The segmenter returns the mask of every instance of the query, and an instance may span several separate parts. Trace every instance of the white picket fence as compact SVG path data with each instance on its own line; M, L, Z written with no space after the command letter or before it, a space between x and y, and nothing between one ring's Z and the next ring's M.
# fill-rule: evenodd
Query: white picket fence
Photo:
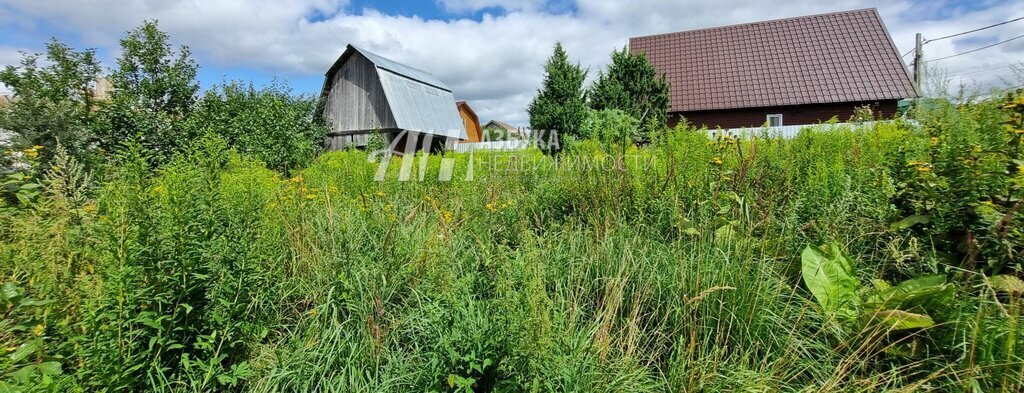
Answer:
M768 126L752 128L741 128L719 129L708 130L710 136L712 135L724 133L734 137L743 136L758 136L762 135L774 137L793 138L799 133L801 129L808 127L823 131L829 131L844 127L869 127L876 123L876 121L865 121L867 122L853 123L844 122L842 123L828 123L801 125L776 126L772 127Z
M796 136L804 128L813 128L820 131L830 131L845 127L871 127L876 123L889 121L866 121L868 122L852 123L848 122L782 126L720 129L708 129L709 136L725 134L735 137L745 137L758 136L792 138ZM524 150L534 145L534 140L508 140L506 141L472 142L459 142L455 144L454 151L462 153L473 150L510 151Z
M460 142L456 144L454 150L460 153L468 152L472 150L508 151L524 150L532 146L534 141L530 140L507 140L505 141L471 142Z

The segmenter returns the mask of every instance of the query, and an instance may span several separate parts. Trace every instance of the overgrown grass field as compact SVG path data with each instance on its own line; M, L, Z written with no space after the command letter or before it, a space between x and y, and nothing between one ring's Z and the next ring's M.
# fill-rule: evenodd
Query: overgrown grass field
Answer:
M42 180L18 178L26 203L0 216L0 273L3 283L0 391L581 391L1019 391L1024 385L1021 305L1020 130L1011 105L999 100L970 106L940 108L911 124L897 121L825 131L810 127L791 140L759 134L738 139L680 127L641 148L584 142L554 158L537 152L453 154L414 157L412 181L398 181L402 158L393 159L383 181L374 181L379 166L360 151L324 153L307 167L284 176L210 137L157 166L138 145L121 150L102 178L86 180L73 164L59 159ZM452 181L437 181L443 157L456 159ZM615 162L621 156L625 165L555 165L573 162ZM420 158L428 161L419 182ZM472 181L465 174L473 159Z

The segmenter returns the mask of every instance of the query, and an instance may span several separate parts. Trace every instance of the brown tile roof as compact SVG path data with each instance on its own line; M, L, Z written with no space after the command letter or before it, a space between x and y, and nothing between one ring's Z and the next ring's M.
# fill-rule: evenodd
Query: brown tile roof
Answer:
M864 9L632 38L629 45L633 52L644 52L658 71L665 74L670 84L670 112L687 111L894 99L917 97L905 66L876 9Z
M496 120L491 120L483 127L496 127L511 131L518 131L518 128L508 123L502 121Z

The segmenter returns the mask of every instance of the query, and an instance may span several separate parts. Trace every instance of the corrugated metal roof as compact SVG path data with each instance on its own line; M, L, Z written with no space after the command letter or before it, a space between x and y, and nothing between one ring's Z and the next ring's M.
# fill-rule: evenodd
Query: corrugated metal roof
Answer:
M447 85L427 72L393 61L363 49L348 45L347 49L326 74L324 97L326 97L334 75L341 66L354 52L358 52L374 64L386 98L396 123L397 128L455 138L466 139L467 135L456 105L452 91Z
M356 50L367 58L379 68L385 69L391 71L396 74L433 86L437 88L451 92L447 85L429 73L397 62L383 57L363 49L350 45L352 49Z
M467 135L460 117L451 91L441 89L410 79L386 69L378 68L378 74L385 94L398 128L455 138L466 139Z

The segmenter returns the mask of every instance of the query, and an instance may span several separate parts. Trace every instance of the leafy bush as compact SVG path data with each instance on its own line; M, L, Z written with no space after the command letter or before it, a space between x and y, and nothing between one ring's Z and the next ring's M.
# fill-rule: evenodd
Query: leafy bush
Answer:
M1024 155L1023 135L1020 111L1024 110L1024 100L1012 96L1004 100L992 100L955 107L950 103L935 102L919 115L928 138L906 146L892 169L902 180L896 202L911 221L902 221L908 225L922 224L919 229L938 245L939 254L934 257L972 270L979 268L992 273L1022 271L1024 256L1020 251L1024 244L1024 232L1019 231L1023 222L1019 213L1022 206L1021 171Z
M0 72L0 82L9 86L14 92L14 100L7 106L0 109L0 129L14 131L12 150L20 150L40 145L41 160L45 168L58 143L62 145L81 162L91 162L90 145L96 141L91 130L95 117L91 110L95 104L93 86L100 73L100 66L93 49L77 52L59 41L54 40L46 45L45 65L39 65L41 54L28 54L23 57L19 66L8 66Z
M295 97L287 87L274 84L258 90L251 85L246 86L238 82L231 82L207 91L187 121L186 127L194 135L218 134L231 146L264 162L271 168L283 172L301 167L310 161L319 150L327 130L325 125L314 123L312 115L316 100L303 97Z
M96 127L100 146L107 151L114 151L123 141L136 139L158 154L156 158L161 160L188 146L197 135L189 135L182 129L182 120L191 112L199 87L196 78L198 65L192 60L187 46L182 46L176 51L171 47L169 35L159 30L157 21L146 21L140 26L128 32L120 42L121 54L110 77L113 87L110 102L101 108L101 120Z
M588 111L588 115L581 128L579 139L595 139L607 145L615 144L621 146L631 145L639 135L639 121L625 112L615 109L609 109L607 110L594 110Z

